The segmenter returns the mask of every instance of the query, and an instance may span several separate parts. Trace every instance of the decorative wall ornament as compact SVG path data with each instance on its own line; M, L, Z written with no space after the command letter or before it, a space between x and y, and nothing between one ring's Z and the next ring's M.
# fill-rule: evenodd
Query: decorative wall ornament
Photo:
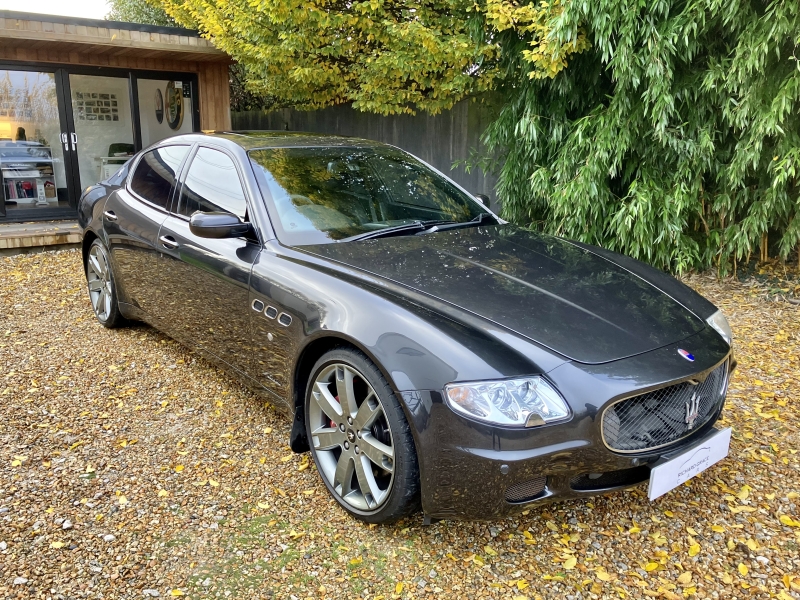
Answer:
M183 95L182 82L169 81L167 85L165 103L166 101L166 111L167 123L170 128L174 130L180 129L183 118Z
M164 114L164 99L162 93L160 89L156 89L154 102L155 104L155 116L158 123L160 124L163 122Z

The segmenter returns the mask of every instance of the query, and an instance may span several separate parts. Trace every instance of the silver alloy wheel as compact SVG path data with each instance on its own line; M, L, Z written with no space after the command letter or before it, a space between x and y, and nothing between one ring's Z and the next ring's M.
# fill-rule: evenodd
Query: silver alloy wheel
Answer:
M339 497L356 510L373 512L384 503L389 496L394 478L394 449L390 429L381 401L365 377L352 367L341 363L334 363L323 368L314 381L309 404L309 419L312 441L321 474Z
M110 269L105 251L97 244L93 244L90 250L87 263L87 278L89 293L93 308L98 319L102 321L108 320L112 309L112 282Z

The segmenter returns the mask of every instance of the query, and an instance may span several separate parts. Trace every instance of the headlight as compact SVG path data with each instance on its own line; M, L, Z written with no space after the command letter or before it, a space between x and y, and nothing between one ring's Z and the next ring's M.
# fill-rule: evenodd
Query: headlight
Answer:
M712 316L707 319L707 323L718 332L730 346L732 342L732 331L726 318L721 311L717 310Z
M500 425L526 427L532 427L563 419L569 416L570 410L564 400L548 382L539 376L505 380L450 384L445 387L445 393L448 403L455 411L472 418Z

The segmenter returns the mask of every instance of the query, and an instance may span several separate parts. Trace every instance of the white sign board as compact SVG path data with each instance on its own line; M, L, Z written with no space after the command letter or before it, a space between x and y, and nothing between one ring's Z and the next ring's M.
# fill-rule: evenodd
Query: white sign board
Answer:
M705 439L700 443L652 469L650 476L648 494L650 501L654 500L710 467L724 458L728 455L731 436L731 428L726 428Z

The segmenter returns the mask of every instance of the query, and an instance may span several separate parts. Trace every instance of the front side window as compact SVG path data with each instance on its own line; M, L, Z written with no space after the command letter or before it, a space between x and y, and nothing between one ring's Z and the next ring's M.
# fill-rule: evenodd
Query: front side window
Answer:
M249 154L253 167L263 169L272 205L270 211L279 239L289 245L301 245L329 243L366 233L418 221L462 223L473 220L485 211L473 198L409 155L395 149L302 147L252 150Z
M183 145L177 145L158 148L145 153L137 165L130 182L130 189L144 199L167 210L175 183L177 170L189 150L189 146Z
M189 218L195 211L208 212L229 212L244 220L247 212L246 200L239 176L232 159L222 152L201 146L193 158L183 184L178 207L178 213Z

